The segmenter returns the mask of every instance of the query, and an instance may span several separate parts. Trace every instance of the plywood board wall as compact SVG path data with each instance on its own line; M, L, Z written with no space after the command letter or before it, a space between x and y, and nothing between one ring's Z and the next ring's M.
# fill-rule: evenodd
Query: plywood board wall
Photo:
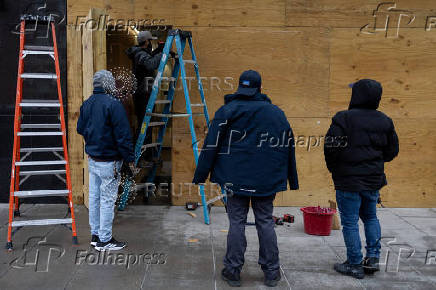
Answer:
M193 0L145 1L125 0L121 1L99 0L89 3L83 0L72 1L68 2L68 20L71 24L79 17L87 14L91 6L105 9L107 14L116 19L161 19L166 24L192 31L201 74L209 79L204 83L207 101L211 115L223 104L223 95L235 91L239 74L245 69L256 69L262 74L264 91L287 115L296 135L320 137L324 135L335 112L347 108L351 92L347 85L359 78L373 78L382 82L385 93L380 108L394 119L400 138L400 157L387 166L388 186L381 191L385 206L400 207L436 207L436 184L435 179L436 153L434 108L436 104L435 87L432 77L436 71L434 46L436 41L436 28L428 29L432 14L436 15L432 1L397 0L395 5L387 4L380 5L380 1L348 0L263 0L246 1L240 0L217 1ZM297 164L299 171L301 190L281 193L277 196L276 205L290 206L311 205L328 205L328 199L334 199L334 190L331 178L325 166L322 145L311 148L297 146ZM198 196L184 184L191 181L195 166L192 155L191 139L186 120L178 119L173 124L173 182L179 193L172 200L177 206L188 200L198 200ZM183 95L177 91L175 107L179 112L184 106ZM196 127L200 139L204 137L205 124L201 121ZM210 83L211 77L220 79L220 89ZM390 17L386 31L381 23ZM192 94L194 99L198 97L193 85Z

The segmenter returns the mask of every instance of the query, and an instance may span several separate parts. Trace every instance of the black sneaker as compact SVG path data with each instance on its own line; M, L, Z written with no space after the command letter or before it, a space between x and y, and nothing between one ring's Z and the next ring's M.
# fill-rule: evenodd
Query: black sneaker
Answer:
M238 274L232 274L230 273L224 268L221 273L221 275L222 279L228 283L230 287L239 287L241 286L240 275Z
M347 261L343 263L338 263L334 265L334 269L341 274L351 276L358 279L363 279L365 275L362 264L351 264Z
M91 246L95 247L97 243L98 242L100 241L98 236L96 235L92 235L91 238L91 243L90 241Z
M104 242L98 241L95 247L96 250L99 251L114 251L123 249L126 245L126 243L116 241L113 237L110 241L106 242Z
M365 257L362 263L365 274L373 274L378 271L380 270L379 265L379 258L371 257Z
M274 279L270 279L266 277L265 276L264 284L269 287L276 287L278 283L281 279L281 275L279 271Z

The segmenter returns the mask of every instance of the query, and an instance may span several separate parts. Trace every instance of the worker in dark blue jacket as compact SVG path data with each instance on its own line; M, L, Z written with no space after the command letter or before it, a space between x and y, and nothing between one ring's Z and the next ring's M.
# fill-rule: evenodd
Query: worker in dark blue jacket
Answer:
M91 243L97 251L110 250L118 250L124 248L126 244L115 240L112 236L112 225L114 214L114 207L117 196L120 179L120 171L123 161L130 164L125 168L133 170L134 154L129 122L124 108L120 100L109 94L115 86L115 81L110 71L100 70L94 76L93 81L94 89L93 94L81 105L79 119L77 125L77 132L85 138L85 151L88 155L89 179L89 220L91 231Z
M241 74L239 81L239 87L236 93L225 96L225 104L217 111L208 131L198 162L193 182L197 184L204 183L211 171L210 181L219 184L225 188L227 193L227 208L230 225L227 240L227 251L224 261L224 268L222 272L222 278L232 286L240 286L240 272L244 263L244 255L246 247L245 227L250 201L254 212L260 246L259 255L259 263L265 275L265 284L269 286L276 286L281 277L279 267L279 254L272 216L273 210L273 203L276 193L287 190L287 180L292 190L298 189L298 178L296 169L294 139L293 133L285 114L277 106L273 105L268 97L261 93L261 77L258 72L250 70Z

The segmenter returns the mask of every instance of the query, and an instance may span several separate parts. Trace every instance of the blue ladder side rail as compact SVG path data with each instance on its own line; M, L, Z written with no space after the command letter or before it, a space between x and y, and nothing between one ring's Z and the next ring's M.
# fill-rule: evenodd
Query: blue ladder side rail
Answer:
M208 127L210 123L208 112L196 57L192 41L191 33L178 30L172 30L167 38L163 51L162 58L158 69L158 73L153 84L152 92L146 108L146 112L135 148L135 165L137 165L141 155L143 145L151 118L160 86L164 69L169 57L169 53L174 40L175 41L177 52L179 57L174 66L171 79L173 82L170 86L167 97L168 102L165 106L164 110L161 114L170 114L172 103L174 99L175 89L180 71L182 82L186 106L191 134L194 157L197 166L199 154L190 99L188 87L186 80L186 73L185 64L183 60L183 55L187 39L190 48L199 90L203 107L203 112ZM123 194L118 209L123 210L127 204L130 188L132 184L132 180L126 180L123 185ZM210 224L210 221L204 186L200 184L199 189L203 206L204 220L206 224ZM160 128L156 143L162 144L169 118L167 117L162 117L162 120L165 124ZM147 179L147 182L153 182L157 170L157 166L155 163ZM159 158L163 146L159 145L157 154Z

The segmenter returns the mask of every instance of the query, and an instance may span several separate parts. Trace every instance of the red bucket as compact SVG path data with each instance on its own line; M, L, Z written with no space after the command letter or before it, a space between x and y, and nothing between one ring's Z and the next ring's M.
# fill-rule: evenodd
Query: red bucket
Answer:
M306 233L312 235L325 236L329 236L331 232L333 214L337 213L335 209L326 208L322 208L318 206L319 207L306 207L299 209L303 212L304 224L304 228Z

